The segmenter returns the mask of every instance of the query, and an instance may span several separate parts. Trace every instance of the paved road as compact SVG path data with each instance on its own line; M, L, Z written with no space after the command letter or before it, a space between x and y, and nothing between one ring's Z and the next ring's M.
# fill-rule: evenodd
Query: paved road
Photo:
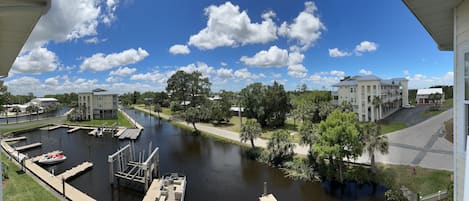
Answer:
M453 163L452 159L453 153L453 145L445 139L442 130L444 121L448 120L452 118L453 110L451 109L442 113L416 125L397 131L387 134L389 141L389 153L385 155L377 153L376 156L376 161L381 163L417 166L434 169L447 170L452 171L453 167ZM365 162L369 161L368 154L364 153L356 162Z
M389 153L385 155L377 153L375 158L377 162L388 164L394 164L418 166L428 168L452 171L452 144L447 141L442 135L441 129L444 122L452 117L452 109L451 109L418 124L401 130L386 134L389 139ZM197 123L196 125L199 130L217 135L235 141L239 141L239 133ZM308 155L308 147L297 145L293 151L298 154ZM267 147L267 140L257 138L255 141L255 145L263 148ZM367 153L365 153L355 161L361 163L369 163L370 161ZM160 113L161 117L165 119L171 118L170 116ZM249 142L244 144L250 145Z

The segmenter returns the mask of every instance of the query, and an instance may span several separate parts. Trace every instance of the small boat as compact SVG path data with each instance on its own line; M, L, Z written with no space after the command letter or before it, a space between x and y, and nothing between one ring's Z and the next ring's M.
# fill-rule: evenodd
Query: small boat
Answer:
M96 136L98 137L102 137L103 135L103 129L98 129Z
M61 153L57 153L59 154L49 154L45 156L38 161L38 163L45 164L54 164L59 163L67 159L67 157Z

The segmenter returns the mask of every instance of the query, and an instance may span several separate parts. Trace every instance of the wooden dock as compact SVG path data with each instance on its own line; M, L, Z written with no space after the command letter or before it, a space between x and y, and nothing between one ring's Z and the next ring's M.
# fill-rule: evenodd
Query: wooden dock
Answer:
M39 155L34 157L29 160L32 160L34 162L36 162L48 155L54 155L62 153L62 151L57 150L55 151L54 151L44 154Z
M81 129L92 130L97 128L91 127L85 127L79 126L75 126L70 129L66 131L68 132L66 133L72 133Z
M137 139L140 134L142 131L142 129L134 128L129 128L125 130L119 137L120 140L126 139L130 139L133 140Z
M31 149L37 147L42 146L42 143L38 143L40 142L36 143L35 143L22 146L17 147L13 148L17 151L23 151L29 149Z
M114 133L114 137L118 137L122 135L125 131L127 128L119 128L119 130L115 135Z
M68 132L66 133L71 133L77 131L81 129L80 127L75 127L66 131Z
M49 127L46 129L49 131L54 130L65 126L63 125L57 125Z
M95 201L95 199L84 193L57 177L51 174L46 170L36 164L34 160L39 160L43 155L28 159L27 157L20 157L19 161L23 160L23 158L26 158L26 160L24 160L24 164L27 170L28 170L34 175L45 183L46 183L52 188L70 200L91 201ZM7 151L10 156L15 157L17 153L11 146L3 141L1 141L1 145L5 151ZM61 152L59 151L55 151L50 153ZM18 155L24 155L19 153Z
M65 197L66 197L71 200L90 201L94 201L96 200L67 183L62 181L62 179L58 177L52 175L44 169L35 163L31 160L25 160L25 165L27 169L31 171L31 172L58 192L62 194L64 194L63 188L64 190L65 188Z
M87 170L92 167L93 167L93 163L89 162L83 162L83 163L68 170L57 176L58 178L62 179L67 180Z
M19 137L13 138L9 138L2 140L5 142L12 142L17 141L24 140L28 139L24 136Z

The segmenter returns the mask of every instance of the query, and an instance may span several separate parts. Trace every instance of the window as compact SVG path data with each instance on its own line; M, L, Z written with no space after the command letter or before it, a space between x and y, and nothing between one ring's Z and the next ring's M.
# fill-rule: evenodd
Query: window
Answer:
M465 100L469 100L469 52L466 52L464 56L464 78L465 86L464 84L465 92Z

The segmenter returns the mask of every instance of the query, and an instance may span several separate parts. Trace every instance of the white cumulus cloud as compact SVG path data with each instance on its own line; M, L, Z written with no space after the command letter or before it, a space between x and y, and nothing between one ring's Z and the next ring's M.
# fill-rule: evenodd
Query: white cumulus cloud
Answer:
M177 44L175 45L174 45L169 48L169 52L174 55L179 54L189 54L190 52L190 50L188 46L186 45Z
M188 44L204 50L227 46L231 47L240 45L262 43L266 43L277 39L276 32L277 34L277 27L272 19L276 15L271 11L267 12L262 15L262 22L258 23L252 22L246 11L240 11L240 7L229 2L223 4L218 6L212 5L204 9L206 15L208 19L206 27L196 34L190 37Z
M239 79L257 79L261 77L261 75L257 75L250 72L249 72L247 68L244 68L237 70L234 72L234 76Z
M47 72L56 70L60 63L56 54L52 52L45 48L40 47L19 55L13 64L12 69L13 73L28 73L39 74L43 72Z
M114 70L109 73L110 76L119 76L123 77L128 76L132 74L136 71L136 68L122 67L120 67L116 70Z
M217 78L222 79L229 79L233 77L233 70L231 69L223 68L219 68L221 69L217 69Z
M215 73L215 69L212 67L207 65L206 63L202 62L196 62L198 63L193 64L195 63L189 64L190 65L180 67L179 70L186 71L184 72L191 73L197 71L201 73L205 77L207 77L213 73Z
M288 75L292 77L299 78L305 78L307 74L308 70L301 64L296 64L288 67Z
M378 48L378 44L374 42L367 41L363 41L355 47L355 50L358 55L361 55L361 53L368 52L372 52L377 50Z
M333 48L328 50L329 52L329 56L332 57L342 57L349 56L352 54L346 51L342 51L337 48Z
M146 58L149 54L145 49L139 48L136 50L132 48L118 53L113 53L106 55L103 53L97 53L88 58L85 58L80 66L80 70L101 71L108 70L115 67L120 67L125 65L134 64Z
M322 31L326 29L325 25L322 23L319 17L316 12L317 8L314 2L309 1L305 3L305 10L299 13L299 14L290 25L286 22L283 22L279 29L279 35L284 36L288 38L293 40L297 40L301 50L305 50L312 46L319 39L321 35Z
M268 50L264 50L260 51L253 56L252 57L242 56L240 59L243 63L249 66L262 67L266 68L273 67L283 67L298 64L302 62L304 58L304 55L298 52L293 52L289 53L288 50L282 49L275 46L271 46Z
M103 21L106 19L115 18L114 12L115 13L118 1L111 2L108 0L109 3L98 0L63 1L60 0L56 1L51 1L51 7L47 14L42 17L34 28L23 49L24 52L36 48L41 47L50 41L61 42L77 39L87 36L93 36L97 35L97 28L100 23L111 23L113 20Z
M372 71L364 69L360 69L359 73L366 75L371 75L374 73Z

